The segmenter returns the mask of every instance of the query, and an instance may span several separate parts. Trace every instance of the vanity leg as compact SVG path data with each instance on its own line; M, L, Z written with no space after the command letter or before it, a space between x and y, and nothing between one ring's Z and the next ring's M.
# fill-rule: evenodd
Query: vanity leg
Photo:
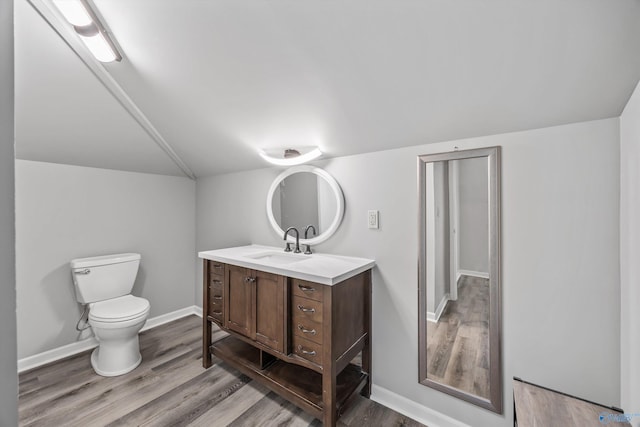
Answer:
M212 363L212 359L210 351L211 341L212 327L211 322L204 317L203 320L203 338L202 342L203 348L202 347L203 355L203 366L205 369L211 367Z
M322 379L323 401L324 412L323 415L323 425L326 427L335 427L337 422L336 382L337 376L335 358L333 350L333 342L331 338L333 335L333 293L331 287L324 285L323 306L323 366Z
M324 407L323 424L326 427L335 427L337 422L336 399L336 383L335 368L328 370L334 372L325 372L322 379L323 383L323 403Z
M208 261L204 259L203 264L203 299L202 303L203 309L203 318L202 357L202 364L205 369L211 367L212 363L212 359L210 351L212 332L212 322L208 320L209 283L208 282L209 276L208 265Z

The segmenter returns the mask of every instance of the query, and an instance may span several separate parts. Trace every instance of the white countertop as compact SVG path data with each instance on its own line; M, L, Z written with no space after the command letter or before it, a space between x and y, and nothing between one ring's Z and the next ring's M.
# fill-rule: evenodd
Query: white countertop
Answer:
M375 261L368 259L319 253L308 255L284 252L283 248L255 245L243 246L198 252L198 256L201 258L239 266L328 285L334 285L369 269L375 265Z

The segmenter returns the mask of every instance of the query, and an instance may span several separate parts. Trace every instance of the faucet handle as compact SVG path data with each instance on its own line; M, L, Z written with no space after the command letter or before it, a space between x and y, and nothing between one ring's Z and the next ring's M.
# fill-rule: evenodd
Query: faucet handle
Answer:
M311 248L309 244L305 244L305 249L304 254L308 255L312 254Z
M287 241L286 246L284 250L286 252L291 252L292 250L290 245L292 244L289 241L288 243Z

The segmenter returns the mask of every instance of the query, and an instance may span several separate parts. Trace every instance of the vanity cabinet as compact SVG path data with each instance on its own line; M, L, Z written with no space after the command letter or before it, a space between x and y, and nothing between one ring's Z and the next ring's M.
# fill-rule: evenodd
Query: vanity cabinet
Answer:
M256 341L278 352L284 352L285 324L285 292L285 280L283 276L231 265L227 265L225 272L224 293L227 296L224 301L226 315L223 325L230 330Z
M212 365L212 354L274 391L319 419L327 426L335 426L339 417L352 399L359 394L369 397L371 389L371 269L367 270L338 282L328 285L226 263L204 259L203 365L206 369ZM218 341L212 342L212 323L215 323L230 335Z

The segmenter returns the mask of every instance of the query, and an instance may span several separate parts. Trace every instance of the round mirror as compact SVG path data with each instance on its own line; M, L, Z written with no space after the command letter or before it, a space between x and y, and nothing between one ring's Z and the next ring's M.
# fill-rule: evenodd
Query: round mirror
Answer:
M344 199L343 194L336 180L324 170L311 166L297 166L286 170L275 179L270 188L267 197L267 215L274 230L282 237L289 227L294 227L300 232L300 241L311 245L320 243L326 240L337 230L343 217L344 209ZM316 235L309 229L308 239L304 239L304 231L310 224L316 229ZM289 234L287 241L295 241L295 235Z

